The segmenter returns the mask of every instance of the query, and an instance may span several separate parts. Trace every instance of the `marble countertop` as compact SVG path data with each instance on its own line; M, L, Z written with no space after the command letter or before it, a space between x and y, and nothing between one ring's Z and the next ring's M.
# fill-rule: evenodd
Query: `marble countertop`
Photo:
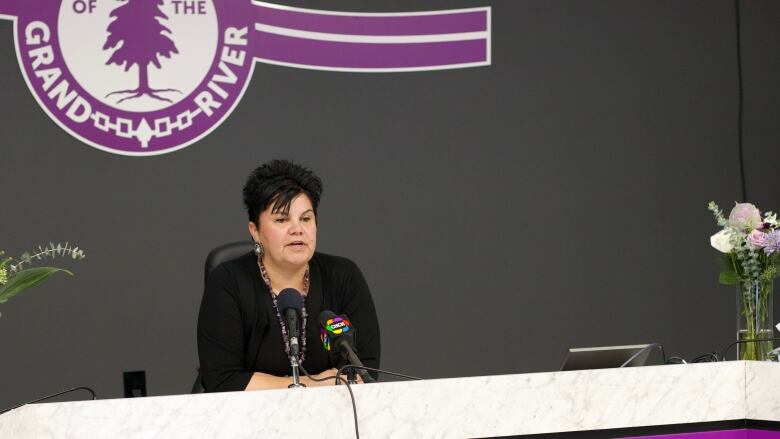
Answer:
M722 421L740 419L780 421L780 363L748 362L722 362L697 364L440 379L354 386L361 438L407 438L411 437L456 438L515 435ZM333 387L119 399L29 405L0 416L0 437L27 438L148 438L152 437L221 438L354 437L354 424L349 394L344 386Z

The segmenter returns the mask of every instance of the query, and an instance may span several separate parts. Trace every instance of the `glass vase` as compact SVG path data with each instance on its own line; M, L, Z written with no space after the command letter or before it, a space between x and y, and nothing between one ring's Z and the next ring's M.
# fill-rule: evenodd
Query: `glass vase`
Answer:
M742 360L765 360L766 356L773 348L772 340L760 341L748 341L746 340L769 339L773 337L773 281L746 280L737 283L737 340L746 342L737 344L737 359Z

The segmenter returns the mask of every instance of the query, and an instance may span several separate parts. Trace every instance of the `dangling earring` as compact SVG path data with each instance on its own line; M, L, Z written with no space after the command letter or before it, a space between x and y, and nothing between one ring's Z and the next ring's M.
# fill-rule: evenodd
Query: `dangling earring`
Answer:
M264 249L261 243L255 241L254 243L254 247L253 252L254 250L255 255L261 258L262 257L264 253Z

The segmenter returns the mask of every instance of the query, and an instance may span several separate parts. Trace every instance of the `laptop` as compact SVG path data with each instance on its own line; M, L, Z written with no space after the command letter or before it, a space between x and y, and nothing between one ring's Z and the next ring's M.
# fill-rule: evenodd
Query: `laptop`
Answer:
M638 345L614 346L581 348L570 348L567 353L561 368L562 371L573 370L616 368L620 367L635 355L637 355L624 367L631 367L644 366L647 361L649 355L654 349L650 348L651 344L642 344Z

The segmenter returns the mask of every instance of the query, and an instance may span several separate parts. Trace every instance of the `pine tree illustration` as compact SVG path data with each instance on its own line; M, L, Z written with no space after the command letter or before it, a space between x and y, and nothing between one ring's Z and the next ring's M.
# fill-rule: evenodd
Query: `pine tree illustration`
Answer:
M158 68L162 68L158 56L170 58L172 54L178 54L178 50L174 42L168 35L172 34L170 30L160 22L169 19L161 9L164 0L127 0L127 2L111 11L110 15L112 19L107 28L109 34L103 47L103 51L114 49L106 65L114 64L123 67L126 72L135 64L138 68L138 88L129 90L121 90L109 93L106 97L116 94L131 94L121 99L117 103L130 99L138 98L145 95L155 99L170 102L171 100L159 95L159 93L181 91L174 89L152 89L149 83L148 68L150 64Z

